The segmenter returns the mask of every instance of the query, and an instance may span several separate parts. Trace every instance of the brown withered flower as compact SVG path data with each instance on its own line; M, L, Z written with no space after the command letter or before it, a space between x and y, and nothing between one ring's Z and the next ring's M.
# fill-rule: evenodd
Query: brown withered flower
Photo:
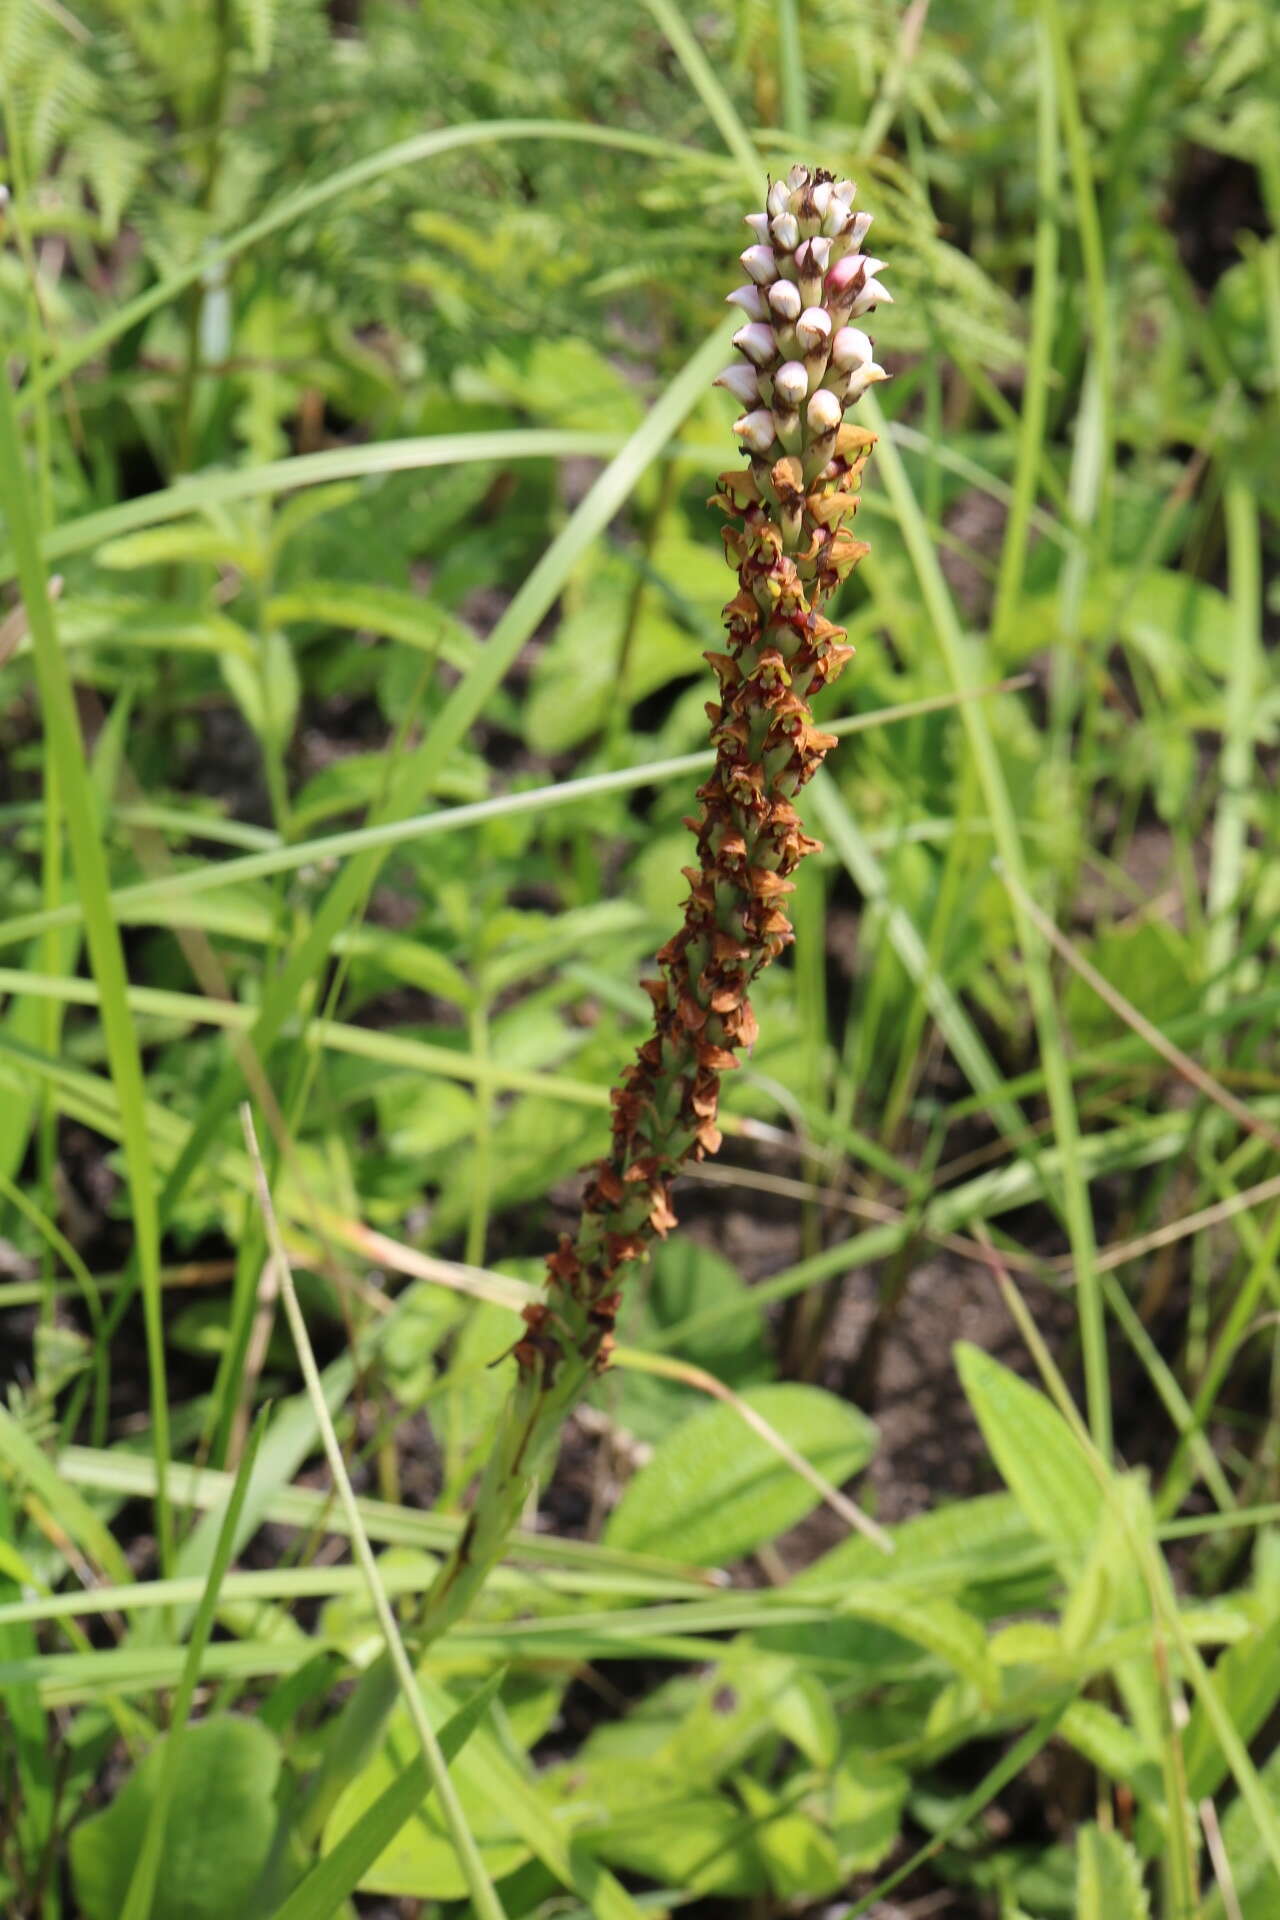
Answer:
M733 427L749 458L747 469L723 474L713 501L731 519L722 536L740 586L724 610L728 649L706 655L719 681L719 699L707 707L717 759L689 825L697 838L683 925L657 956L660 974L644 983L654 1003L654 1028L613 1097L612 1145L589 1175L578 1232L564 1236L548 1263L551 1339L516 1349L524 1365L582 1364L606 1360L619 1276L675 1224L670 1188L682 1165L718 1150L720 1081L757 1036L747 989L793 937L785 906L795 867L817 844L804 833L793 802L835 741L815 727L808 701L841 670L853 651L821 608L867 549L847 530L874 435L843 418L866 387L886 377L856 320L890 297L876 277L883 263L860 252L871 216L853 212L854 184L799 166L770 186L764 211L747 217L756 239L740 257L750 280L728 297L747 317L733 341L744 358L716 380L748 408Z

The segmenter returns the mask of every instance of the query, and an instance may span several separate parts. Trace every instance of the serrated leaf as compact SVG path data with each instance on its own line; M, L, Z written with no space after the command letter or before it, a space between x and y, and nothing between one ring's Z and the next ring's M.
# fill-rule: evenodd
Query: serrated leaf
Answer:
M1091 1824L1080 1829L1077 1839L1077 1889L1076 1920L1150 1920L1150 1908L1143 1880L1141 1863L1133 1849L1118 1833Z
M962 1341L955 1348L956 1369L998 1470L1020 1506L1028 1524L1073 1561L1082 1557L1094 1535L1103 1506L1103 1495L1088 1460L1066 1421L1045 1396L980 1349Z
M730 1405L719 1404L701 1409L669 1436L625 1489L605 1532L610 1545L660 1554L688 1564L713 1565L739 1558L796 1523L817 1503L819 1495ZM866 1465L875 1447L875 1429L859 1411L818 1388L786 1383L748 1390L742 1398L790 1445L837 1486Z

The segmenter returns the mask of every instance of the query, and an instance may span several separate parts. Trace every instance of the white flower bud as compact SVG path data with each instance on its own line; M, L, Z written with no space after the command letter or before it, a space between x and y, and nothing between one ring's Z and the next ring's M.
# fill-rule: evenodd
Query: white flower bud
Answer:
M773 248L763 245L754 245L745 250L740 256L741 263L756 284L768 284L777 278L777 265Z
M802 362L788 361L775 371L773 382L775 397L791 408L797 408L808 392L808 374Z
M711 384L729 391L742 405L750 407L761 399L756 371L752 367L738 363L723 370Z
M811 431L818 436L833 432L839 427L842 417L842 406L836 395L826 388L818 388L810 399L806 412L806 420Z
M873 216L865 211L859 211L852 219L846 234L851 246L855 250L860 249L873 221Z
M815 351L825 347L832 330L831 318L823 308L811 305L803 311L796 323L796 332L801 345L806 352Z
M876 278L868 278L852 305L851 312L852 317L859 317L868 312L878 304L893 304L893 297Z
M738 307L753 321L766 321L769 310L764 297L759 288L753 284L737 288L726 297L726 304L732 304Z
M850 374L845 404L852 404L871 385L881 382L890 378L889 374L876 363L872 362L857 369Z
M794 250L799 241L799 227L795 216L787 210L771 219L770 230L775 244L780 250L789 252Z
M821 232L824 236L833 239L845 233L854 218L850 209L837 199L833 198L823 219Z
M767 455L772 447L776 436L773 415L768 409L758 409L742 416L734 423L732 431L743 443L748 450L760 455Z
M865 333L851 327L843 327L835 333L831 346L831 363L841 371L850 371L872 362L873 345Z
M795 322L802 309L801 296L795 284L787 280L779 280L769 287L767 295L768 305L774 317L785 323Z
M767 242L769 237L769 217L767 213L760 212L744 215L744 221L751 229L757 240L762 243Z
M805 242L797 252L796 261L797 267L802 276L825 274L830 261L831 243L829 239L816 237Z
M832 186L830 182L819 182L813 186L809 196L813 209L820 220L825 216L832 198Z
M763 323L751 323L740 329L733 337L732 344L747 356L756 366L763 367L772 363L777 357L776 341L771 327Z
M833 197L847 206L851 206L856 196L856 184L849 180L836 182L833 191Z
M798 191L807 185L810 177L809 169L803 165L798 163L789 170L788 183L792 191Z
M785 182L780 180L772 182L769 188L767 198L767 212L771 217L775 217L786 210L789 194L789 188Z

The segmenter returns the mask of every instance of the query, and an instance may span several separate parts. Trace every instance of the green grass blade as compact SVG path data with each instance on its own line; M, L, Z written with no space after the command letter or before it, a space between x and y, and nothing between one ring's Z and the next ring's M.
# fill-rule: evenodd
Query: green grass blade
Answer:
M1057 133L1058 112L1053 52L1046 28L1038 33L1036 182L1037 208L1028 354L1023 385L1012 494L1001 552L995 598L991 616L991 642L998 656L1010 637L1024 578L1029 534L1043 452L1057 304L1059 159Z
M1260 659L1261 559L1257 501L1251 483L1242 476L1227 480L1224 497L1233 634L1230 675L1227 683L1225 727L1220 757L1220 789L1213 829L1207 897L1208 935L1206 966L1211 982L1207 995L1212 1009L1222 1006L1230 997L1230 970L1237 947L1236 914L1240 898L1247 837Z
M738 161L752 190L762 194L765 182L764 170L756 149L723 85L674 0L644 0L670 44L729 151Z
M274 1915L274 1920L329 1920L358 1886L362 1878L410 1818L419 1811L433 1789L424 1758L418 1755L307 1875ZM441 1728L437 1742L444 1762L454 1760L483 1718L499 1688L505 1669L495 1669Z
M60 562L75 555L91 551L120 536L248 500L271 498L344 479L365 479L444 466L577 457L604 458L618 452L619 436L533 428L421 436L383 441L371 445L335 448L255 465L203 472L69 522L45 534L40 547L46 563Z
M800 25L798 0L777 0L777 25L780 73L782 120L785 131L798 144L806 140L809 134L809 113L804 55Z
M552 810L706 771L714 762L714 752L700 751L535 788L509 792L487 800L378 820L375 824L316 837L287 846L276 843L257 852L117 888L111 895L112 910L122 923L182 909L197 894L277 876L313 864L354 860L486 822ZM885 723L941 711L959 703L992 695L1002 689L988 685L835 720L827 728L840 739ZM54 926L71 926L83 920L83 907L70 901L53 912L31 912L0 923L0 951Z
M1079 1121L1042 938L1037 934L1015 896L1011 896L1054 1129L1062 1154L1062 1208L1076 1270L1078 1307L1090 1425L1101 1454L1110 1454L1111 1406L1103 1302L1096 1269L1096 1244L1088 1189L1081 1162ZM883 417L870 391L862 401L869 425L882 435L876 451L876 468L895 511L901 533L918 580L931 628L953 690L959 694L974 684L971 653L898 450L883 432ZM980 704L965 700L961 713L1001 862L1025 889L1028 879L1018 825L992 734Z
M66 661L59 644L12 394L7 379L0 380L0 489L32 640L43 718L57 767L63 808L91 964L101 997L101 1016L110 1067L119 1098L134 1231L137 1269L143 1297L151 1424L157 1469L156 1530L162 1567L168 1572L172 1558L172 1526L165 1486L165 1469L170 1455L168 1401L160 1289L160 1232L150 1145L145 1117L145 1080L126 993L127 976L119 933L112 913L108 873Z
M349 1527L353 1550L361 1568L404 1707L419 1738L424 1769L440 1801L444 1818L477 1915L483 1920L506 1920L502 1904L493 1888L426 1711L360 1515L293 1280L291 1266L281 1238L248 1107L241 1109L246 1142L257 1175L258 1200L284 1309L331 1475ZM351 1759L353 1770L360 1764L362 1749L358 1739ZM385 1725L385 1716L375 1731L375 1738Z

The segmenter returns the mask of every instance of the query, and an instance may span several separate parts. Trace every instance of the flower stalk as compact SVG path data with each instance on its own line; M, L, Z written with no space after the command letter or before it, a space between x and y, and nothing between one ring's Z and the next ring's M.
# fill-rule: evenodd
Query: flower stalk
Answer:
M707 708L717 764L697 795L696 850L682 926L657 956L658 974L644 983L655 1007L653 1029L614 1094L611 1147L589 1172L577 1232L563 1235L549 1259L545 1296L524 1308L524 1330L513 1350L518 1375L461 1536L420 1603L412 1634L419 1650L463 1617L504 1548L569 1413L608 1361L623 1282L676 1223L671 1187L682 1167L718 1150L721 1082L757 1038L748 988L793 937L785 906L797 864L819 844L804 834L794 801L835 741L815 727L808 701L840 673L853 651L821 609L867 550L848 528L874 435L843 419L862 391L885 376L856 320L890 297L876 277L883 263L860 252L871 218L852 209L854 186L797 166L770 186L764 211L747 216L755 240L740 256L749 280L728 297L746 316L733 341L743 359L717 379L745 408L733 429L747 456L747 468L722 474L713 502L730 520L722 535L739 588L724 610L727 648L707 655L720 691ZM379 1734L396 1692L389 1663L380 1661L367 1672L341 1719L303 1813L304 1833L314 1839L340 1789Z

